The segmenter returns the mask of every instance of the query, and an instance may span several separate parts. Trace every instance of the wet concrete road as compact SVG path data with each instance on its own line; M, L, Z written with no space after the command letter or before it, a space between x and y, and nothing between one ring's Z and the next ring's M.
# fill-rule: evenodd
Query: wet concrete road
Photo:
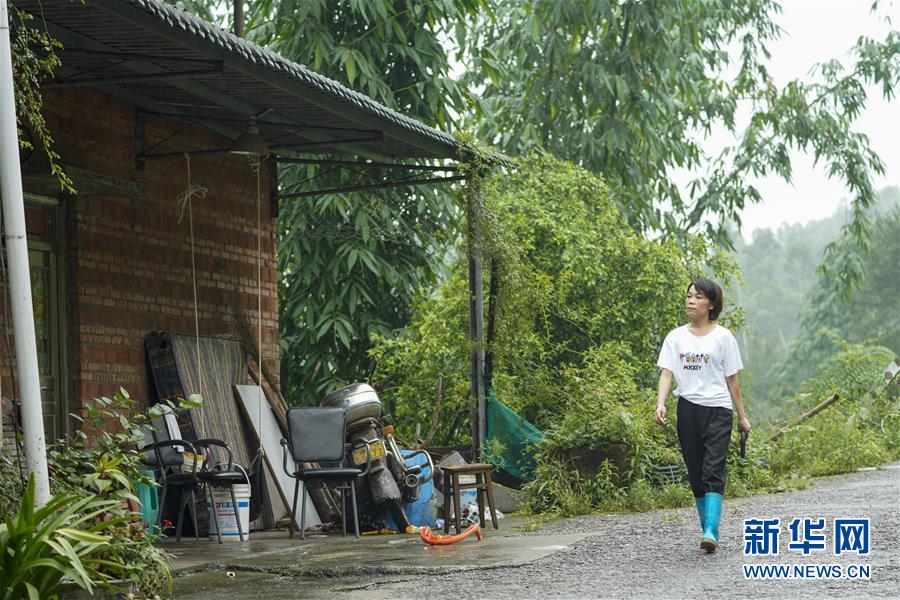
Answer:
M264 598L272 600L302 598L368 599L387 598L626 598L699 598L900 597L900 463L881 470L860 472L818 480L805 490L726 501L719 552L708 556L698 548L699 527L694 509L668 510L637 514L592 516L560 521L528 534L506 528L480 544L476 542L442 554L413 543L364 540L337 556L324 545L299 551L295 545L252 560L228 559L201 572L183 575L176 580L176 598ZM835 556L829 551L815 551L807 557L786 547L790 537L786 525L793 517L826 517L826 540L832 541L832 520L837 517L869 517L871 521L871 552L867 557ZM860 564L871 567L870 580L746 581L741 566L775 563L795 565ZM742 519L780 517L782 521L781 554L776 557L744 557Z

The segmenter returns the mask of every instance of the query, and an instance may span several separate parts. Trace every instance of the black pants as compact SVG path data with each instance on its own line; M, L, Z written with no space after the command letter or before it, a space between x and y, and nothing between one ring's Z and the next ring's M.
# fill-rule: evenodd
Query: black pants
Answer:
M698 405L679 397L677 408L677 429L683 457L687 468L688 476L693 493L696 498L704 497L707 492L714 492L724 495L726 477L725 466L729 445L732 426L732 410L721 407L711 407Z

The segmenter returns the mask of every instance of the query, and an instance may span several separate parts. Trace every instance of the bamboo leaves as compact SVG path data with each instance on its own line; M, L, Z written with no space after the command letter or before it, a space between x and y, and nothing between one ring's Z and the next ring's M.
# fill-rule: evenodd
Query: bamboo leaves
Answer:
M278 222L279 284L283 384L286 397L295 404L316 403L322 393L346 381L361 378L367 368L371 335L388 333L405 325L412 295L435 280L444 267L444 256L454 241L458 214L453 199L444 191L401 189L320 197L310 201L284 202ZM469 100L464 88L452 77L446 42L469 23L474 14L486 6L485 0L440 0L424 3L413 0L262 0L250 6L248 37L378 100L432 125L447 127L466 110ZM282 188L313 182L322 187L373 182L377 179L406 176L386 170L365 172L350 168L331 169L313 167L283 169L280 175Z

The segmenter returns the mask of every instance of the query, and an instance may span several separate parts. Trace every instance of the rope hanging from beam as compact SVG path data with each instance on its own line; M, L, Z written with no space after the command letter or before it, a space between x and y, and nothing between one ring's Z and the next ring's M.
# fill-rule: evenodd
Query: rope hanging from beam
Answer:
M195 240L194 236L192 202L194 198L201 200L205 198L208 192L207 188L201 185L193 183L191 169L191 157L190 153L185 153L187 181L187 188L175 199L181 211L177 222L182 222L186 208L188 214L191 266L191 275L193 290L193 311L195 330L195 343L197 358L198 377L200 396L204 398L204 382L202 366L199 327L199 314L197 284ZM206 427L202 401L198 408L202 435L198 437L205 437Z
M261 175L262 163L269 157L256 154L248 156L248 162L256 177L256 245L257 295L257 367L259 371L257 398L257 414L260 421L260 429L262 424L263 366L264 358L262 332L263 315L262 308L262 254L261 250L262 228L261 205ZM254 461L264 454L264 450L262 446L262 435L258 439L257 457Z

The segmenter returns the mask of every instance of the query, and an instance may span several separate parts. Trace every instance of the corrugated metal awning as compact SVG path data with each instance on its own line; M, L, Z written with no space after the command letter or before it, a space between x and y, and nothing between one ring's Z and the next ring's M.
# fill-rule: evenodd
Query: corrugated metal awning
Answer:
M196 121L235 140L246 127L250 117L254 117L264 138L275 153L287 155L307 152L355 154L372 158L417 159L459 158L459 144L453 137L388 108L366 96L159 0L17 0L16 6L33 14L64 47L59 53L63 63L57 79L44 87L91 86L136 105L148 114L170 115Z

